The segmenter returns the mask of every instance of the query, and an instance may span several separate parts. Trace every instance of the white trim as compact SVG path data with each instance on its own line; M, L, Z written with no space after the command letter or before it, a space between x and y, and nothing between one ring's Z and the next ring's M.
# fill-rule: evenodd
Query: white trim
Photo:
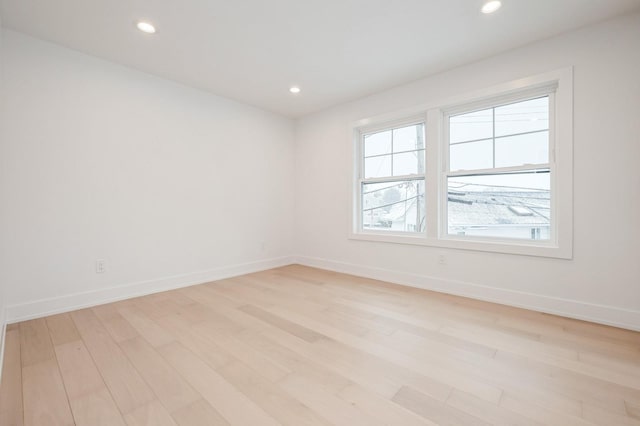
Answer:
M354 121L351 125L351 129L365 128L372 127L379 123L383 123L395 121L399 121L407 117L420 115L430 110L452 107L469 101L473 99L481 99L495 97L496 93L518 92L524 89L536 86L547 86L549 82L555 81L559 81L558 90L562 89L562 80L566 81L572 89L573 83L573 67L565 68L515 80L509 82L498 84L485 88L456 95L442 99L432 101L411 107Z
M555 297L494 287L476 283L445 279L426 275L413 274L402 271L360 265L344 262L305 256L299 256L295 260L299 264L393 283L418 288L449 294L541 312L637 331L640 331L640 310L634 310Z
M395 119L382 122L376 122L370 125L357 127L361 138L362 137L377 133L402 127L421 124L425 123L425 114L417 114L412 116L405 116L399 119Z
M558 87L558 82L561 76L557 76L550 82L535 83L529 86L512 90L500 91L498 95L485 94L482 98L476 98L471 96L467 97L471 102L461 102L457 105L440 108L446 116L452 116L503 106L515 102L543 97L555 92Z
M423 233L386 233L371 231L357 233L349 233L348 239L354 240L400 244L405 244L423 246L475 251L500 253L514 255L520 255L566 259L571 259L571 255L566 253L551 242L536 240L517 240L511 240L495 238L479 237L477 241L468 236L463 239L452 236L437 238L429 237L425 238Z
M234 265L203 271L116 286L104 289L71 294L57 297L47 298L21 304L8 306L6 310L6 323L13 323L79 309L136 297L204 283L261 271L288 265L293 263L294 257L287 256Z
M288 265L296 263L302 265L384 281L397 284L532 310L636 331L640 331L640 310L625 309L616 307L499 288L476 283L441 278L320 258L304 256L290 256L219 268L191 274L187 274L147 281L96 291L80 293L10 306L6 310L8 320L2 323L2 336L0 358L4 353L4 342L7 324L140 296L189 286Z

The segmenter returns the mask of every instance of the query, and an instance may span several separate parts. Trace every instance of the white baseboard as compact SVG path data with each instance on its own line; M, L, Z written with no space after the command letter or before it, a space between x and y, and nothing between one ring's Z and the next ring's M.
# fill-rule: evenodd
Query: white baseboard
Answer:
M288 265L294 262L293 256L276 258L218 268L204 271L127 284L103 289L38 300L26 303L7 306L5 323L13 323L84 308L150 294L204 283Z
M5 310L4 306L0 305L0 330L1 334L0 335L0 384L2 380L2 375L4 364L4 360L6 331Z
M398 271L312 257L298 256L295 262L302 265L355 275L433 291L455 295L491 302L597 323L633 330L640 331L640 311L624 309L612 306L602 305L499 288L474 283L452 280L447 280L431 276L414 274Z
M3 332L0 338L0 358L3 353L4 335L4 325L116 301L203 283L288 265L293 263L380 280L413 287L419 288L543 312L632 330L640 331L640 311L547 296L499 288L473 283L446 279L325 259L302 256L289 256L236 265L188 274L179 275L92 291L45 299L6 307L5 312L5 321L0 323Z
M4 355L6 331L6 324L4 321L1 325L1 334L2 332L0 339L0 384L2 380L2 375L4 368Z

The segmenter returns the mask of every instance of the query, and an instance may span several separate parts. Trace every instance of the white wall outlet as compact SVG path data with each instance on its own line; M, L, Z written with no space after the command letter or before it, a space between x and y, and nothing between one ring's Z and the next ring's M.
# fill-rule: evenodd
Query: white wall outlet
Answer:
M96 273L100 274L106 272L106 261L103 259L97 259L95 263L95 267Z
M447 258L445 254L441 254L439 255L438 256L438 260L437 260L439 265L446 265L447 263Z

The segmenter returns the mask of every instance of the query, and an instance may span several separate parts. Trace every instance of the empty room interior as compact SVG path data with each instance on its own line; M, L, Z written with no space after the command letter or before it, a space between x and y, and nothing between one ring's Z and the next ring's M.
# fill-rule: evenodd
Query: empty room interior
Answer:
M188 0L0 0L0 426L113 425L351 426L488 425L640 425L640 0L329 0L324 2Z

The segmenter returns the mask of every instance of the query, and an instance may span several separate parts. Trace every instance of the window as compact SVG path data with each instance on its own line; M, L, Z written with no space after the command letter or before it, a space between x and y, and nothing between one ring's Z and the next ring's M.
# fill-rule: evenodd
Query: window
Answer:
M409 111L409 119L401 114L363 120L355 125L353 225L349 237L356 239L563 258L572 257L572 69L566 69L515 81Z
M424 123L420 122L360 132L360 149L362 164L359 182L360 226L362 231L373 230L386 232L415 233L424 230L425 209L424 204L425 176L425 146Z
M525 94L520 94L520 100L505 103L495 102L491 107L445 115L446 136L448 148L448 164L444 178L447 186L445 215L447 223L446 231L448 235L529 240L550 240L552 236L551 199L551 166L549 156L551 140L550 104L553 104L553 93L528 98Z

